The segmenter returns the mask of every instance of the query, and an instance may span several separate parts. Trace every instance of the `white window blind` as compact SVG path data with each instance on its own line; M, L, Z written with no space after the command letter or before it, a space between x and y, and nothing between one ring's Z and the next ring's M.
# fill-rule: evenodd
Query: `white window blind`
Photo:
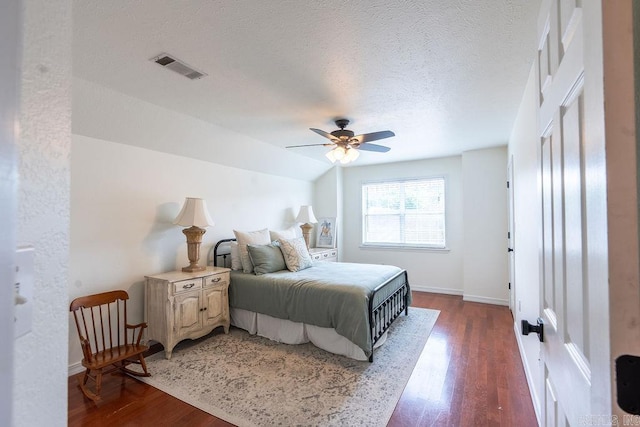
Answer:
M443 176L434 178L395 180L381 182L364 183L362 187L363 245L391 245L445 248L445 181Z

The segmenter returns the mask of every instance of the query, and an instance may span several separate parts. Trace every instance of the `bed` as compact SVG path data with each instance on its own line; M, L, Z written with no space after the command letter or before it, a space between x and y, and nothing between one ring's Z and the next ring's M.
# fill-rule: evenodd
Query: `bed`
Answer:
M359 360L368 360L372 363L374 349L384 342L388 328L403 312L407 315L411 297L407 274L405 270L393 266L366 264L342 263L317 261L309 268L298 271L281 270L258 275L237 270L232 270L229 291L231 319L233 325L273 340L290 344L309 342L325 350ZM237 239L225 239L218 242L213 249L212 263L217 266L231 266L231 251L228 246Z

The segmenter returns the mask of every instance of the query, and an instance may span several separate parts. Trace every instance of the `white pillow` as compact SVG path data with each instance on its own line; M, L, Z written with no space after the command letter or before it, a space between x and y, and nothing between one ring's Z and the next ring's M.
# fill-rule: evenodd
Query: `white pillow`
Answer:
M261 245L271 244L270 236L268 228L263 228L265 229L248 232L233 230L235 236L238 244L238 248L243 272L248 273L253 273L253 265L250 258L247 247L248 244Z
M231 269L234 270L243 270L237 242L231 242L230 245L231 265Z
M299 271L313 266L313 262L307 248L303 237L297 237L293 239L283 240L278 240L285 262L287 269L293 272Z
M300 236L296 233L296 228L298 227L293 226L289 228L284 230L270 230L270 236L272 241L293 239Z

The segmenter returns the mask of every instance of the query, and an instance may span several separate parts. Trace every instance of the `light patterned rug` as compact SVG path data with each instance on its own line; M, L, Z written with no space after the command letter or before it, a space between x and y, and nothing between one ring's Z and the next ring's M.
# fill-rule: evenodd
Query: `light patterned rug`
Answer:
M198 341L184 341L175 348L171 360L165 360L163 351L146 359L152 377L137 378L189 404L238 426L386 426L421 353L438 316L438 311L410 307L408 316L402 315L390 328L386 342L374 352L374 363L362 362L331 354L310 344L294 345L280 344L233 327L228 335L217 334Z

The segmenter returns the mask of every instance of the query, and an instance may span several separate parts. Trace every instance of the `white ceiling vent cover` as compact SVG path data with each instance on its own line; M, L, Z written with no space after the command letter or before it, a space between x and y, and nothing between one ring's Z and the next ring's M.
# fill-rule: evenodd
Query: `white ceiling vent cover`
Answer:
M207 74L196 70L182 61L175 58L167 54L162 54L151 59L151 60L160 65L166 68L184 76L192 80L199 79L207 75Z

